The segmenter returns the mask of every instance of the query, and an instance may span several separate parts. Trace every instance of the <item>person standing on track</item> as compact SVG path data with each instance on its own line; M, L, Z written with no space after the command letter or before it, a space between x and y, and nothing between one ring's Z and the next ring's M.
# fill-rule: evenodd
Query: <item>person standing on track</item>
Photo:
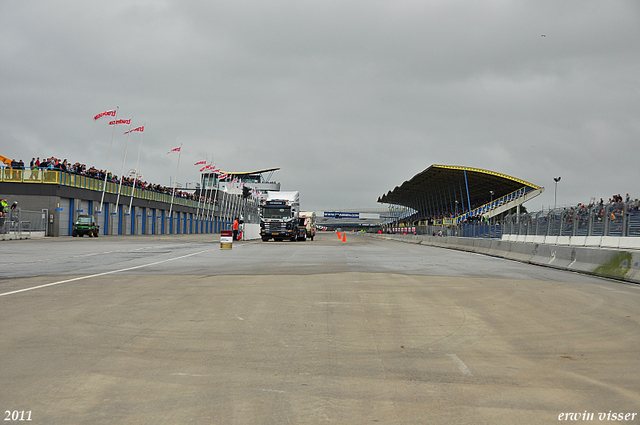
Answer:
M239 219L236 217L233 223L232 229L233 231L233 240L236 241L238 240L239 223Z

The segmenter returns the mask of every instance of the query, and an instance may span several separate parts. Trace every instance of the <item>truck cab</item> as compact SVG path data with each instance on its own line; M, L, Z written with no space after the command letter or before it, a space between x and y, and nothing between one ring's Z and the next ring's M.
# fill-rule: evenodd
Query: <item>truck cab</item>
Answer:
M305 228L300 226L299 219L299 199L298 192L287 192L269 191L261 209L260 226L260 233L262 240L266 242L270 239L277 241L288 239L292 241L303 240L306 236Z

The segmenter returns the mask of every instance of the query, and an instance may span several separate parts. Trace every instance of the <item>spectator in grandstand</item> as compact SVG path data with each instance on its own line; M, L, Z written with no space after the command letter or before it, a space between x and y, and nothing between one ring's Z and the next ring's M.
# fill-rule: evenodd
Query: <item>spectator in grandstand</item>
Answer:
M61 160L53 156L42 159L42 162L39 157L32 158L30 165L31 170L30 179L38 179L38 169L42 169L59 170L63 172L75 174L93 178L102 179L106 177L108 182L116 183L120 183L120 178L109 171L97 169L93 166L87 168L87 166L78 162L72 164L66 159ZM198 201L199 197L194 193L186 192L156 184L152 184L137 178L122 177L122 184L128 186L133 186L147 190L152 190L159 193L171 195L172 193L177 197ZM13 170L13 178L19 178L20 170L24 170L24 164L23 160L17 161L14 159L11 163L11 167L6 170L8 176ZM207 203L214 203L213 197L205 197L201 195L200 200Z

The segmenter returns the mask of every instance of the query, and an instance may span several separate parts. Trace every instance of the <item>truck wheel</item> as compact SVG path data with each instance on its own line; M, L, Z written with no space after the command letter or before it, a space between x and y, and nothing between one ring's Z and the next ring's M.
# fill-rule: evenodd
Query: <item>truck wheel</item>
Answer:
M262 241L265 242L269 241L269 238L267 237L262 237Z
M72 231L72 237L77 237L77 233L74 231Z
M94 237L96 237L96 239L99 235L99 231L95 231L94 233Z

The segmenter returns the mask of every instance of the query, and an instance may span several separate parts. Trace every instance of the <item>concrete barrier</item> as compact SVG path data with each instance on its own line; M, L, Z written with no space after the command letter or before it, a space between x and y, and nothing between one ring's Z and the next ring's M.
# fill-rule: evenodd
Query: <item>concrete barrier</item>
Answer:
M586 245L587 236L574 236L570 238L569 246L578 246L582 247Z
M415 243L431 246L484 254L542 266L583 273L637 283L640 283L640 251L636 251L617 249L609 249L567 245L554 245L538 243L522 243L496 239L421 236L405 235L375 235L375 237ZM635 240L640 238L622 238Z
M619 248L622 249L636 249L640 250L640 237L621 237L620 240Z
M474 252L475 247L474 246L475 239L467 238L455 238L457 239L456 248L460 250L463 250L469 252Z
M510 259L522 262L529 262L535 254L535 244L525 243L510 243L508 247L510 251L505 251L504 257Z
M491 248L492 244L492 240L490 239L473 239L474 252L482 254L488 254Z
M609 236L602 236L600 246L604 248L619 248L620 242L621 237Z
M487 254L492 256L501 257L503 256L503 252L509 250L504 248L506 246L511 243L510 242L498 240L492 240L490 246L490 248Z
M259 239L261 238L260 233L260 225L258 224L248 223L244 223L243 226L243 230L242 239L245 240L252 240Z

